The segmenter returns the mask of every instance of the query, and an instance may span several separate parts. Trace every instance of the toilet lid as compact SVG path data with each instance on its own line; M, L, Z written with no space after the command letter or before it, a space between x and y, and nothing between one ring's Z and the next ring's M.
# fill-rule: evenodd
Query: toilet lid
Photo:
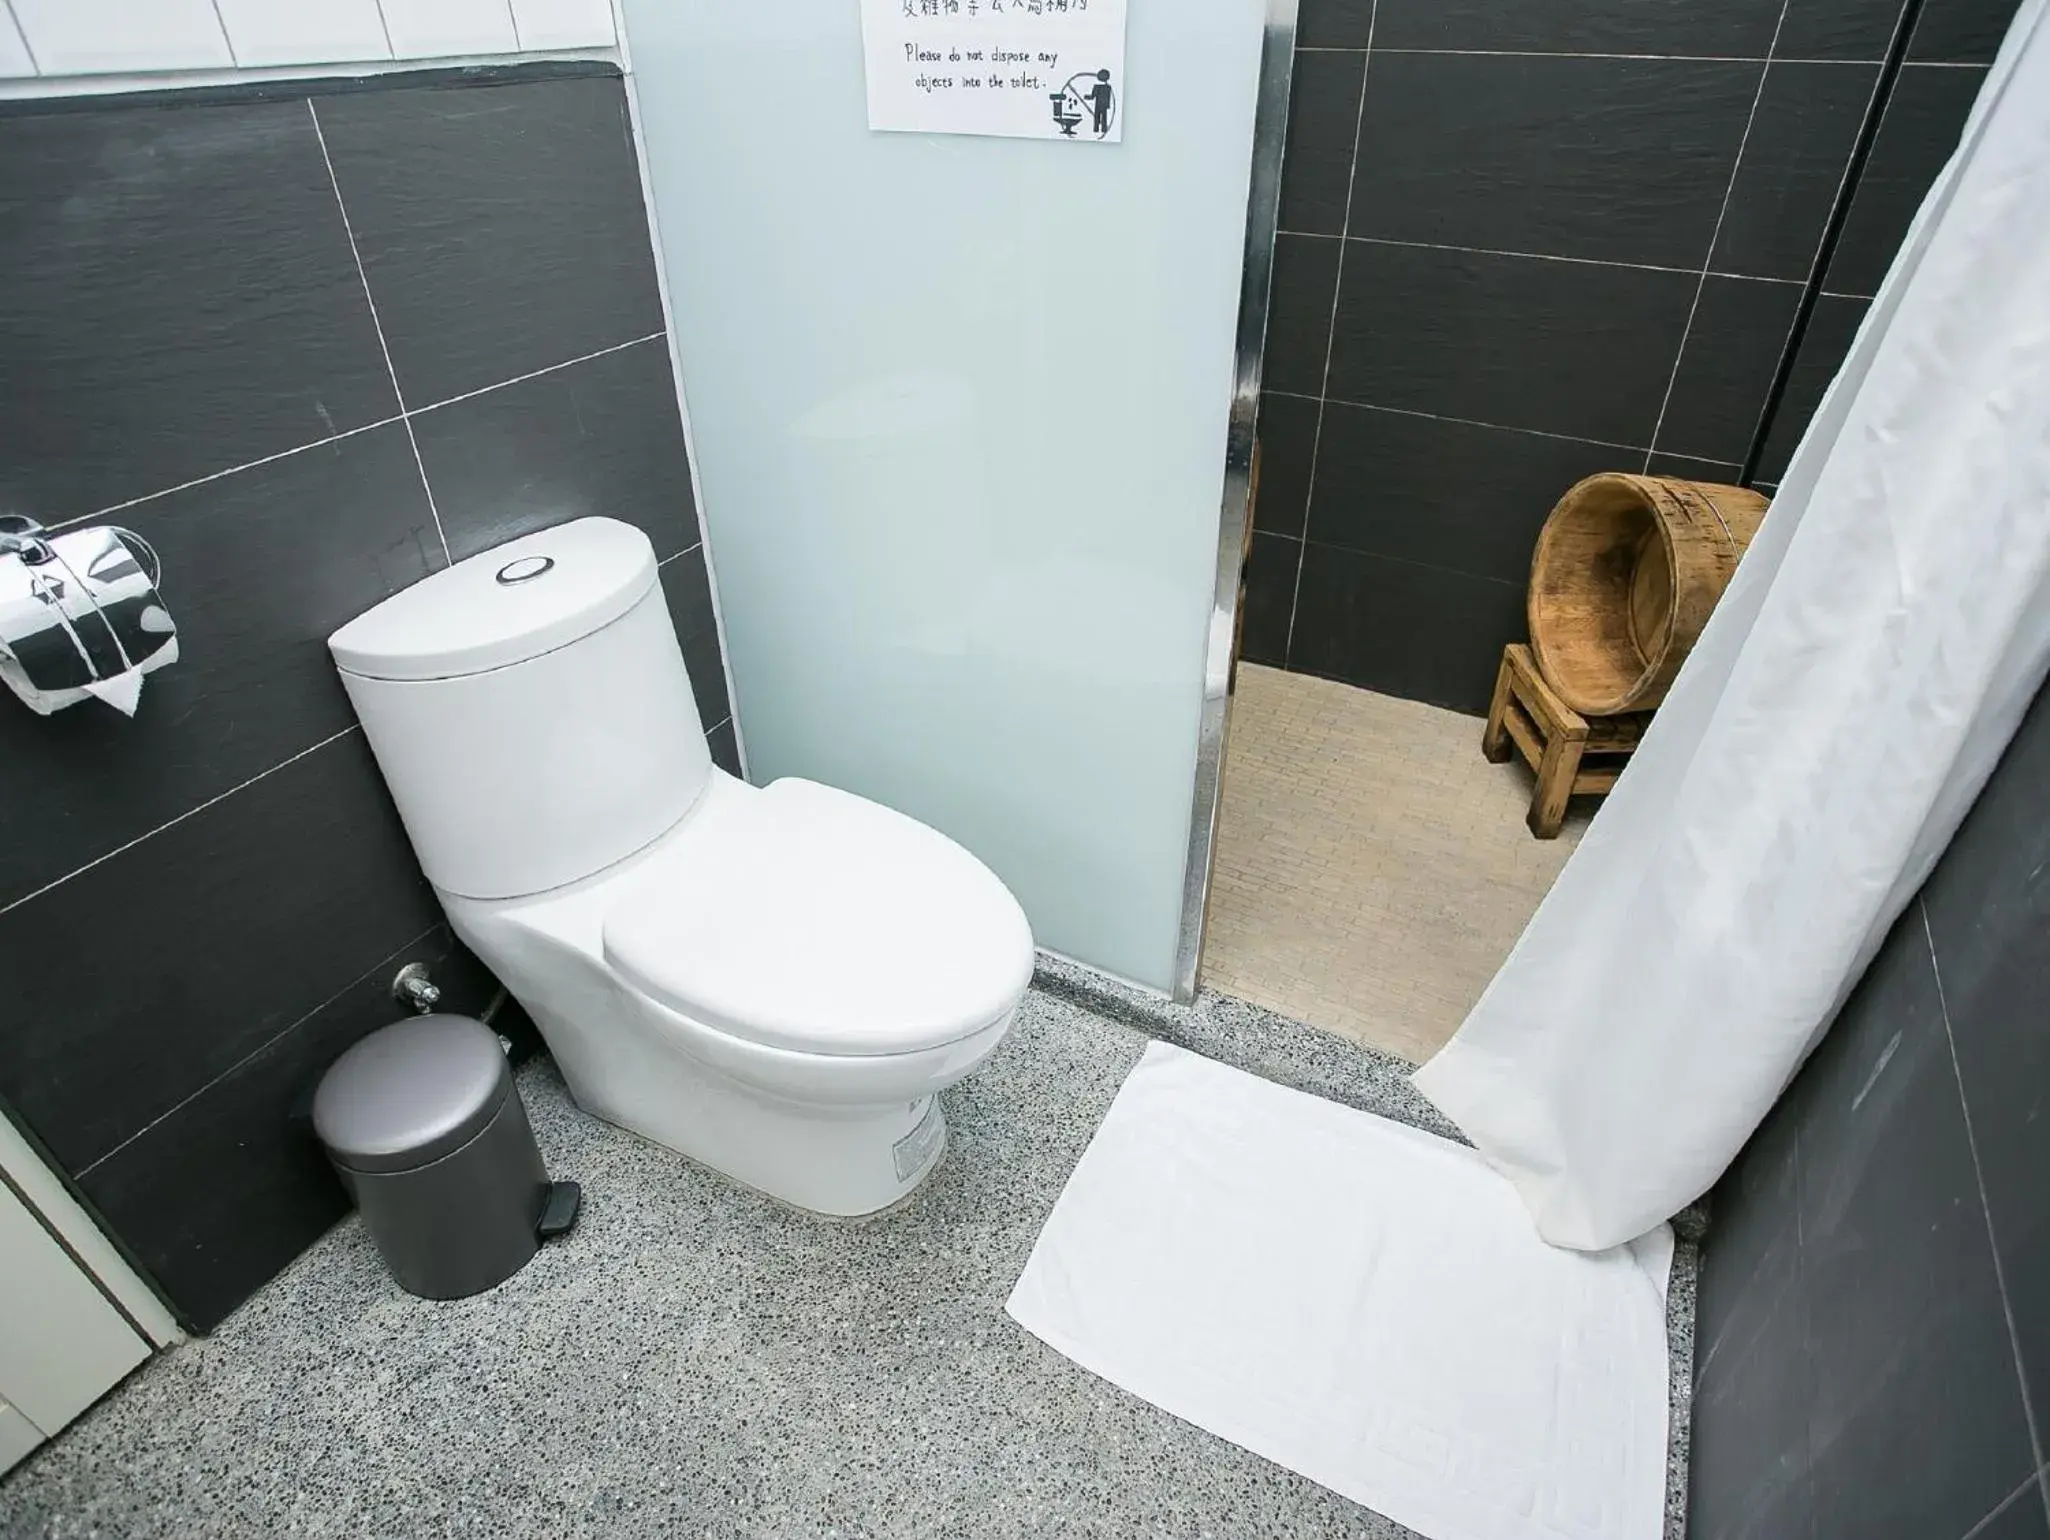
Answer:
M968 852L938 832L870 801L811 782L787 779L693 815L712 820L633 875L606 916L603 941L606 958L621 975L653 997L704 1024L764 1045L826 1055L875 1056L930 1048L971 1035L1006 1015L1030 980L1034 944L1023 912L999 878Z

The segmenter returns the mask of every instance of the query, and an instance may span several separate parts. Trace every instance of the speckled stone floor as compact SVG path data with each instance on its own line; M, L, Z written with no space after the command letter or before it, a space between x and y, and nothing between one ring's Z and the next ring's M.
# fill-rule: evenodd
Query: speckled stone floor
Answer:
M1055 968L1027 1000L1011 1038L983 1071L946 1097L954 1142L941 1169L903 1209L864 1224L826 1223L794 1214L666 1151L578 1114L545 1062L523 1072L523 1090L554 1173L586 1184L581 1225L494 1293L438 1305L399 1293L353 1220L339 1227L211 1336L163 1355L0 1486L0 1536L350 1538L506 1537L1225 1536L1396 1537L1407 1530L1157 1410L1081 1370L1017 1328L1001 1306L1067 1176L1145 1042L1136 1020L1144 998L1088 995L1088 976ZM1233 1002L1207 1000L1149 1028L1221 1059L1412 1122L1426 1111L1396 1063ZM1684 1386L1692 1274L1676 1286L1675 1385ZM1676 1404L1676 1469L1684 1469L1685 1400Z

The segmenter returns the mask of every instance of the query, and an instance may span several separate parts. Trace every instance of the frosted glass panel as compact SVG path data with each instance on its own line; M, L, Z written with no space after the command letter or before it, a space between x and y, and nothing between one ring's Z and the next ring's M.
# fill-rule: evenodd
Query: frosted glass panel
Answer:
M1041 944L1155 987L1168 987L1174 961L1215 564L1264 0L1131 0L1123 145L869 133L856 0L625 0L625 20L744 737L755 780L802 774L876 798L948 832L996 868L1023 901Z

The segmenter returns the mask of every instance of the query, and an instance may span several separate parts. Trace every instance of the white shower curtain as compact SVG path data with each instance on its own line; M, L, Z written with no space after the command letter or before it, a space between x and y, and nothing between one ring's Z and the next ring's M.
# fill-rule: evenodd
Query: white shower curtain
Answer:
M1969 808L2050 665L2050 35L2042 0L2029 0L2014 24L1949 168L1930 194L1841 372L1796 454L1766 522L1637 754L1508 960L1457 1034L1415 1080L1519 1189L1545 1239L1569 1247L1603 1249L1641 1234L1711 1187L1791 1078Z

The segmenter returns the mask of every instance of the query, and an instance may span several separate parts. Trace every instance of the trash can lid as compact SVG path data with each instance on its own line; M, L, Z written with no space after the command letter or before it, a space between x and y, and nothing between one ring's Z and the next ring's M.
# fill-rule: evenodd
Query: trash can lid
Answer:
M314 1099L313 1118L317 1135L336 1162L362 1173L416 1169L455 1151L481 1131L501 1107L512 1085L498 1036L481 1022L465 1016L436 1014L401 1021L372 1033L342 1054L324 1075Z

